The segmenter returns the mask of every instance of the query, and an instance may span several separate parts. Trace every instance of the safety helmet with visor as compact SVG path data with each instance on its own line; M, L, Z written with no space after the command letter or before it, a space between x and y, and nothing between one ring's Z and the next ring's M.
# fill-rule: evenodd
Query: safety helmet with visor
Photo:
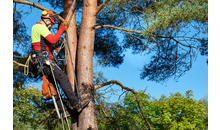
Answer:
M54 24L56 23L57 16L52 12L50 11L45 11L45 9L42 13L41 19L46 19L50 19L51 23ZM51 24L46 24L48 26ZM46 22L44 20L42 21Z

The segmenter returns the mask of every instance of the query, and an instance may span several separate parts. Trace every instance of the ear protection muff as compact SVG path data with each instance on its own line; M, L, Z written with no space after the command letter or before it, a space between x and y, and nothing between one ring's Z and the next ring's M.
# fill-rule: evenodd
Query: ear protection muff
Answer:
M55 24L56 22L56 16L53 12L44 10L42 13L42 14L41 18L44 19L50 19L51 21L51 23ZM44 20L43 19L43 21L44 21ZM49 25L48 24L48 26L49 26Z

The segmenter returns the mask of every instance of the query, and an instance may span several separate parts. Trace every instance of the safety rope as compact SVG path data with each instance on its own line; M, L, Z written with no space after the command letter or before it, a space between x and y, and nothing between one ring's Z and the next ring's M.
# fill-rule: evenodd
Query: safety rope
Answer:
M68 35L66 32L66 43L65 44L67 45L64 45L68 47L68 48L71 61L71 63L73 70L75 83L76 87L75 86L78 97L80 108L82 109L81 101L81 97L78 89L76 76L75 73L72 59L71 54L71 53L70 49L69 44L67 39ZM64 36L64 38L65 38L65 37Z
M64 126L63 118L62 118L61 119L63 130L65 129ZM62 114L61 112L61 117L64 115Z
M68 27L69 25L72 26L68 23L70 23L70 16L72 12L73 14L73 9L75 8L73 8L76 2L76 0L74 0L72 3L72 4L66 17L65 21L67 21L66 25L67 23L66 34L66 38L64 33L64 37L63 35L66 51L67 53L67 49L68 47L70 57L71 63L73 70L75 83L76 87L75 86L77 94L80 107L82 109L81 101L81 97L78 89L76 77L73 64L71 53L70 48L68 42L68 32L67 34L68 30ZM67 56L65 56L65 63L67 63ZM68 55L68 53L65 54Z
M24 75L26 75L26 77L29 73L29 62L31 58L31 56L29 56L25 64L24 69Z
M58 87L56 81L53 71L51 64L53 63L49 62L51 63L49 64L52 74L54 81L57 92L61 102L62 107L66 121L68 126L69 130L71 130L69 125L67 117L66 112L64 108L64 107L61 96L60 95ZM62 117L61 116L61 118L62 118Z

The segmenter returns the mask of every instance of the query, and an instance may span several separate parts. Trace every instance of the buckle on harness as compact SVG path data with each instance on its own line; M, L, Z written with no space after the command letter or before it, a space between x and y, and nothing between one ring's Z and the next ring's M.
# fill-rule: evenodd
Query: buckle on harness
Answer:
M37 77L37 75L39 75L42 71L44 67L43 68L43 64L47 63L45 64L50 65L50 62L47 61L49 61L48 58L49 60L48 55L51 53L47 51L45 51L41 52L36 50L32 50L31 58L30 62L31 60L32 70L32 74L33 76L31 77Z

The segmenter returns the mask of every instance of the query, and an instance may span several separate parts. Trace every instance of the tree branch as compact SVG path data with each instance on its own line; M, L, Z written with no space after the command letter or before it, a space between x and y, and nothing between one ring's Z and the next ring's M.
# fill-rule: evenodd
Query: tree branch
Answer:
M44 124L49 117L53 115L56 111L56 110L55 108L52 112L47 115L46 116L45 118L40 125L44 125Z
M148 125L150 129L151 130L152 130L150 123L149 123L144 114L142 108L140 104L140 102L137 95L137 92L132 89L129 88L124 86L122 83L116 80L111 80L111 81L98 85L94 87L95 90L105 86L108 85L112 84L116 84L122 87L122 88L128 90L126 91L130 91L135 95L136 101L140 110L141 114L145 121Z
M94 24L93 29L97 29L107 27L112 28L123 31L130 32L134 32L140 34L144 34L142 32L138 31L125 29L123 28L117 27L110 25L104 25L98 26L95 25Z
M207 47L197 47L184 44L180 42L173 37L169 37L156 35L153 35L153 37L165 38L169 38L173 40L179 44L183 45L182 46L191 48L200 49L209 48Z
M97 29L107 27L112 28L123 31L130 32L134 32L140 34L145 34L139 31L126 29L118 27L117 27L110 25L104 25L98 26L94 25L93 28L93 29ZM152 35L151 38L157 43L153 37L168 38L169 38L177 42L177 43L182 45L182 46L198 49L202 49L207 48L209 47L196 47L188 45L186 45L180 42L173 37L160 36L156 35Z
M101 108L106 118L108 118L111 123L112 124L113 124L116 130L118 130L118 129L115 125L113 121L109 118L105 112L104 108L103 108L101 103L99 101L95 95L94 97L97 101Z
M39 9L53 12L55 11L52 11L35 3L27 1L19 0L13 0L14 3L20 3L30 5ZM59 19L63 22L65 21L61 16L57 15Z
M98 16L96 15L101 11L99 10L103 9L110 0L105 0L98 8L96 11L95 9L94 16Z

